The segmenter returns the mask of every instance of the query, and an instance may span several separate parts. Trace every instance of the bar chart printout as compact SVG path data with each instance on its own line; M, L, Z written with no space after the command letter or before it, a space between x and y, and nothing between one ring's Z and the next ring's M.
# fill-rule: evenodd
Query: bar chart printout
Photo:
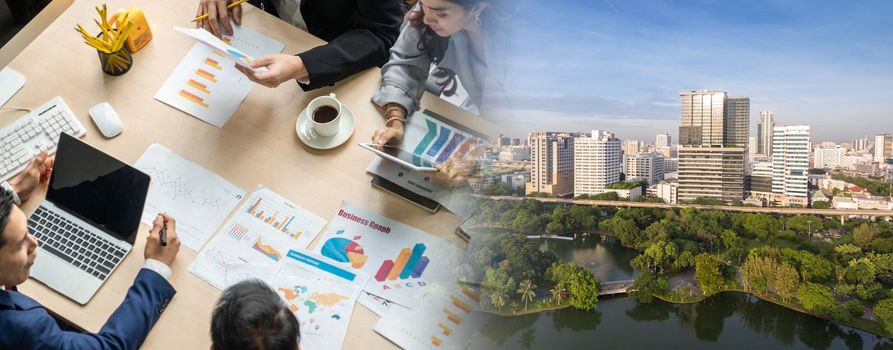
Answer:
M282 261L291 249L305 249L325 226L326 221L304 209L293 202L263 186L258 186L255 190L242 204L222 228L200 252L197 258L189 267L190 272L218 288L223 289L226 279L226 267L232 264L242 263L261 264L276 264Z
M255 84L234 68L234 63L229 56L197 41L154 96L158 100L217 127L222 127L241 104ZM243 27L234 27L234 35L226 40L235 47L251 56L258 57L283 51L284 44L273 39Z
M413 307L426 292L430 288L442 283L454 283L456 279L452 272L461 257L461 250L449 242L430 234L399 222L370 212L343 201L337 212L313 252L370 275L370 279L364 288L366 292L409 308Z

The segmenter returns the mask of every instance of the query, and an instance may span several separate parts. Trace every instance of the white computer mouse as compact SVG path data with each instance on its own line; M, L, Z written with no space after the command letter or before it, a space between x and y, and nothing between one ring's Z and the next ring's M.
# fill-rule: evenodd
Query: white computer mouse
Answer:
M94 106L89 109L89 114L100 131L104 136L109 138L114 137L121 133L123 129L122 123L119 117L110 104L105 101Z

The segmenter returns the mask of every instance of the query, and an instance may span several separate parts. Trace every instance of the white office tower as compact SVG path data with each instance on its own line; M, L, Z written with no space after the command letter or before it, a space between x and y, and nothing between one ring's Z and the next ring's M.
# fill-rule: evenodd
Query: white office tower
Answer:
M622 160L621 143L612 133L594 129L589 137L583 136L574 139L574 157L573 161L574 167L574 195L591 194L598 194L603 193L607 185L620 181L621 165Z
M671 137L668 133L664 133L662 134L657 134L656 136L655 143L655 147L659 149L662 148L667 148L671 146Z
M773 145L772 141L773 129L775 125L774 114L773 110L765 110L760 112L760 122L758 123L757 134L757 154L766 155L771 155Z
M874 162L879 163L884 163L887 158L893 157L893 136L886 134L879 134L875 136L874 149Z
M818 147L813 150L813 167L818 168L830 168L832 169L840 167L846 167L847 162L846 157L846 149L840 146L836 145L832 147Z
M777 200L783 207L796 204L806 206L808 202L807 194L810 134L810 129L808 125L778 126L773 129L773 145L772 150L773 168L772 191Z
M631 155L624 155L626 180L628 182L646 180L649 186L657 184L663 179L665 171L664 167L665 158L659 153L653 151L648 153L642 153Z
M574 138L579 134L575 133L543 132L534 132L529 135L528 142L530 148L531 168L531 181L526 184L526 193L541 192L556 196L565 196L573 194L574 180Z

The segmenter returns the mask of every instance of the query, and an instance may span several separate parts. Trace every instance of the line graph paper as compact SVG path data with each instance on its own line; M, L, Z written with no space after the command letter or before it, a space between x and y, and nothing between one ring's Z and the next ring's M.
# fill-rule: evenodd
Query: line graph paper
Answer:
M220 225L229 213L244 197L245 191L206 169L180 156L159 144L152 144L136 162L135 167L146 173L152 178L142 219L143 223L150 226L158 213L166 213L177 220L177 231L183 244L190 249L199 250L203 244Z

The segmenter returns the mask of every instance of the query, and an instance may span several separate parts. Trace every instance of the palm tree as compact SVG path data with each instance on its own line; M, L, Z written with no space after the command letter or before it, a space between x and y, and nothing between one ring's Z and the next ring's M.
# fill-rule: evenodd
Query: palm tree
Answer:
M559 285L555 285L550 291L552 295L553 300L555 300L557 305L561 303L564 295L564 291L563 290Z
M536 286L532 282L532 281L528 279L524 280L516 291L521 297L521 298L525 303L525 312L527 309L528 301L532 301L535 296L535 290Z
M500 310L506 304L506 300L505 295L502 291L497 291L490 294L490 302Z

